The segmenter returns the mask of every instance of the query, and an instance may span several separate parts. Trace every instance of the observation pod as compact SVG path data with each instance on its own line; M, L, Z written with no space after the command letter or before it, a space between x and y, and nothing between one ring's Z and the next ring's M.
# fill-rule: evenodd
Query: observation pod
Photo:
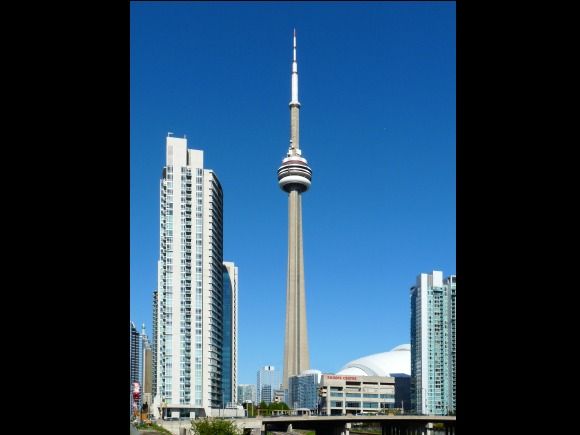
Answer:
M308 165L306 159L297 155L293 155L283 159L282 164L278 170L278 182L282 190L289 192L293 190L297 190L301 193L307 191L311 185L312 171Z

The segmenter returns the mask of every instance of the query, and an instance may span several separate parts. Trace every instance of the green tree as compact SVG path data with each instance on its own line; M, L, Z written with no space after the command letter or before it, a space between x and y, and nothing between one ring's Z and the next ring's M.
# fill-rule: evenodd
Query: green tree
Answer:
M231 421L227 420L217 419L207 418L209 419L201 419L192 421L192 430L194 434L199 435L242 435L243 432Z
M268 415L272 415L272 411L288 410L290 409L286 403L282 402L277 403L273 402L267 405Z
M247 412L247 416L250 417L255 417L257 410L256 406L252 403L245 402L242 406Z
M259 415L269 415L269 408L265 401L261 401L258 407L259 409Z

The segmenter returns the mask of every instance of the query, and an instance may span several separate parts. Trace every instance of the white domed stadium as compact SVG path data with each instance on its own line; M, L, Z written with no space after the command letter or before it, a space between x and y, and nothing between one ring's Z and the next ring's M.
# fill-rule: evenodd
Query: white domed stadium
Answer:
M371 376L382 376L399 378L402 377L410 377L411 371L411 348L410 344L402 344L394 348L387 352L379 353L365 356L347 363L336 375Z

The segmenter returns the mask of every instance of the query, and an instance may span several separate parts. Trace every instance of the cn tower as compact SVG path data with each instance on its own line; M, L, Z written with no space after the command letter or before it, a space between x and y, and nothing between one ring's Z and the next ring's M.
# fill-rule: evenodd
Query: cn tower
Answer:
M307 331L304 274L301 195L311 186L312 172L301 152L299 144L299 116L300 104L298 100L298 74L296 54L296 33L294 29L293 44L293 56L291 80L291 94L292 98L289 104L291 125L290 130L290 144L287 154L278 170L278 181L281 189L288 193L288 255L284 355L283 388L287 390L289 377L299 374L310 368Z

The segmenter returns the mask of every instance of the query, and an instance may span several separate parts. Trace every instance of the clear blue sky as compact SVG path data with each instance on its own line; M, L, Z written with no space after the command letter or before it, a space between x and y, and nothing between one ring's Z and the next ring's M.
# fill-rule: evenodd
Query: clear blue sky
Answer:
M131 320L152 330L152 291L156 288L159 245L159 181L164 163L165 138L169 130L179 137L187 135L189 147L204 150L205 166L216 171L224 189L224 259L239 266L239 383L255 383L257 368L270 364L282 370L287 250L287 195L278 188L276 172L288 148L292 29L297 28L300 93L300 145L313 170L313 187L303 195L303 221L308 330L312 368L334 373L350 360L410 342L410 314L409 291L419 273L442 269L445 276L456 272L455 4L451 2L352 2L223 2L131 2L130 69Z

